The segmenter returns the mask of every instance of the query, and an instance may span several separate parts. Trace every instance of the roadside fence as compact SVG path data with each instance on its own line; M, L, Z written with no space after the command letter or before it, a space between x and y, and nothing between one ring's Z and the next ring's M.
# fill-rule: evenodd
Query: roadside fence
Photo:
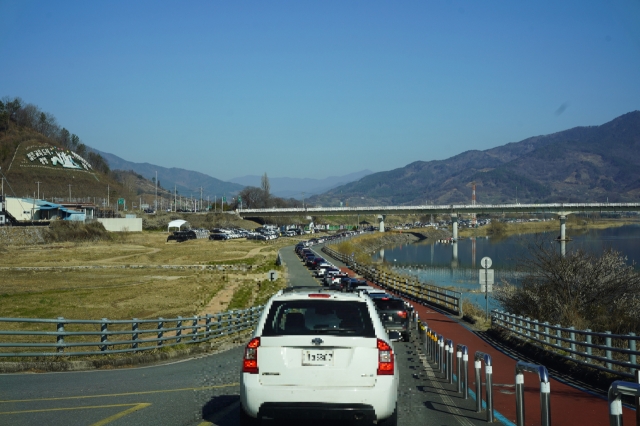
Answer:
M373 266L357 264L351 257L324 246L322 251L348 265L348 267L368 280L375 283L383 288L413 301L438 307L446 310L458 316L462 317L462 296L460 292L448 290L421 282L415 277L410 277L382 270Z
M37 357L101 355L121 353L133 353L185 344L201 343L251 330L256 324L263 310L263 306L241 310L235 310L213 315L169 318L120 320L112 320L105 318L98 320L75 320L62 318L52 319L0 318L0 323L6 324L0 332L0 357Z
M623 335L613 334L609 331L601 332L595 332L589 329L583 330L578 330L573 327L563 327L559 324L551 325L547 322L541 323L537 320L515 315L499 310L493 310L492 315L492 327L505 330L518 339L528 342L544 350L562 358L593 368L628 378L634 378L636 371L640 370L637 358L640 353L637 349L637 341L640 337L633 333Z

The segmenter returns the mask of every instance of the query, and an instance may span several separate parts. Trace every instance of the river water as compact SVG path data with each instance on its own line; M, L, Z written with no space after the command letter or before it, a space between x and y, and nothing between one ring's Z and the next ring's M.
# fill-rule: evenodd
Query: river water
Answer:
M479 278L480 260L484 257L491 257L496 284L504 280L517 283L520 274L514 269L518 258L527 256L529 244L538 237L551 242L560 232L549 232L535 235L530 234L514 235L499 239L487 237L465 238L455 244L439 243L427 240L411 244L384 248L373 256L373 260L380 260L399 272L417 276L423 281L429 281L444 287L455 287L457 291L464 291L464 297L468 298L484 307L485 302L484 294L479 294L480 289ZM635 267L639 270L640 256L640 225L626 225L620 227L604 229L567 230L567 236L572 239L565 244L567 252L580 249L597 255L609 248L615 249L625 255L629 264L636 263ZM489 296L489 308L495 308L500 306ZM560 251L560 243L555 243Z

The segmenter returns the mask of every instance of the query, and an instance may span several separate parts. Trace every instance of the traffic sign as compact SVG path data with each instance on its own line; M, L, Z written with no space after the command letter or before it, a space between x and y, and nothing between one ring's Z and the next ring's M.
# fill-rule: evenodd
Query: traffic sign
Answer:
M486 284L484 283L493 284L494 282L494 270L492 269L483 269L479 270L479 280L480 284Z
M278 279L278 271L274 270L270 270L267 274L267 280L272 281L274 281Z
M488 290L487 287L485 284L481 284L481 293L485 293L492 292L492 285L491 282L488 286Z
M119 198L118 201L118 205L124 205L125 201L125 199L123 198Z
M492 262L491 258L487 257L483 257L480 262L481 266L486 269L491 267L492 266Z

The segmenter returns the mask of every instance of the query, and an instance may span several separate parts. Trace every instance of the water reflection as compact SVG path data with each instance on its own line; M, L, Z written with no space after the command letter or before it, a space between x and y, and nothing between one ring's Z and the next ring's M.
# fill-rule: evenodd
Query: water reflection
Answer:
M487 256L493 260L492 268L495 272L495 282L499 284L503 280L517 284L521 275L515 270L518 259L528 256L528 247L537 239L554 243L562 254L579 249L598 255L610 248L619 251L625 255L629 264L640 259L640 225L627 225L621 227L605 229L593 229L567 230L567 235L571 241L557 241L558 232L549 232L536 235L527 234L510 236L502 239L483 237L462 239L454 243L441 243L425 240L412 244L381 249L373 258L388 264L401 272L417 276L421 281L429 281L444 287L454 287L459 291L467 292L465 295L484 306L484 295L468 292L480 290L478 259ZM495 301L490 300L490 306L497 307Z

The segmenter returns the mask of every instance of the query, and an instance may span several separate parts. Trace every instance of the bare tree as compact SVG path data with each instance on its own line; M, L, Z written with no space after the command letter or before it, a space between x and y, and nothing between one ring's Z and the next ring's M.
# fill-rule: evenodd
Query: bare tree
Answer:
M262 201L263 207L269 207L270 195L270 184L269 179L266 172L265 172L261 179Z

